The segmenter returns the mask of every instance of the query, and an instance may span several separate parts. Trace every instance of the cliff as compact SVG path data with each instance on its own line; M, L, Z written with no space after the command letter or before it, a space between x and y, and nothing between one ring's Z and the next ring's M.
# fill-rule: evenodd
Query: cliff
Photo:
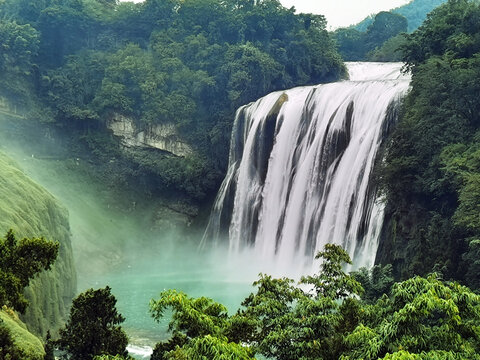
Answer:
M179 136L174 123L149 125L142 128L138 127L133 119L119 114L114 114L107 123L107 128L111 130L115 136L119 137L123 145L127 147L153 148L169 152L180 157L185 157L192 154L192 149L189 144L182 140Z
M60 245L58 258L50 271L42 273L34 279L26 290L26 295L30 304L22 318L30 331L43 337L49 328L54 335L68 316L68 310L76 289L76 275L74 267L67 210L61 206L53 196L26 176L5 154L0 153L0 198L1 202L0 211L0 231L4 236L11 227L18 237L42 236L48 239L58 241Z

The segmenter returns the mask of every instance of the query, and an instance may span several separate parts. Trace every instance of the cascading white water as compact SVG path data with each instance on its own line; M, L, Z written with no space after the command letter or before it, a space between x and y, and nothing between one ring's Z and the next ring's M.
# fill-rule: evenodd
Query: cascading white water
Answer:
M383 219L383 207L371 178L378 151L396 117L396 103L407 91L410 79L400 73L401 63L349 63L350 80L310 87L304 87L273 93L241 108L237 112L232 134L228 173L217 196L204 240L228 238L231 250L235 252L246 246L253 247L256 254L265 259L277 258L282 265L309 259L327 243L335 243L343 246L354 260L355 267L373 266Z

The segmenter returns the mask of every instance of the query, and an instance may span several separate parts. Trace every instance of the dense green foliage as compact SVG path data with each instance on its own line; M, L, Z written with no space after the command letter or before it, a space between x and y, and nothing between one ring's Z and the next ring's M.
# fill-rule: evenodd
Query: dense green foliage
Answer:
M54 351L55 347L54 342L51 337L50 331L47 331L47 335L46 335L44 348L45 352L45 355L43 360L55 360Z
M357 271L352 273L353 277L359 282L360 282L364 290L362 298L366 303L373 303L384 294L390 293L391 288L394 283L394 280L392 272L392 265L389 264L384 266L380 265L374 265L371 269L361 268Z
M390 12L380 12L375 16L374 20L368 27L366 31L362 32L354 28L342 28L335 31L334 36L340 53L344 59L350 61L367 60L396 61L399 57L397 50L402 38L400 34L407 31L407 19L401 15Z
M70 355L72 360L91 360L98 355L114 355L127 356L126 347L128 343L128 338L120 325L124 320L123 316L117 312L116 306L116 298L111 294L111 290L108 286L104 288L96 290L90 289L80 294L73 300L69 318L64 328L60 329L60 339L56 342L60 349L64 350Z
M407 38L405 49L405 59L412 74L412 89L405 101L402 118L390 141L383 170L383 181L387 197L387 225L378 259L384 263L393 263L396 278L406 278L415 274L424 275L434 270L442 272L445 278L462 280L474 288L479 288L478 263L480 231L478 213L480 201L478 146L480 118L480 7L477 2L462 0L451 0L432 12L422 26Z
M44 352L43 345L40 339L28 331L25 324L19 319L17 314L12 310L5 307L0 312L0 359L19 360L44 360Z
M43 270L48 270L56 259L58 252L59 244L48 241L43 238L24 238L19 241L15 238L12 230L9 230L4 239L0 239L0 305L5 305L22 313L25 312L28 302L23 293L24 288L28 286L32 278L38 273Z
M375 15L370 15L357 25L338 29L334 33L334 37L338 45L339 51L345 60L354 61L362 60L375 61L403 61L403 56L402 49L406 42L404 32L412 32L418 28L423 22L431 11L447 0L413 0L407 4L397 8L393 9L388 12L381 12Z
M441 281L433 274L426 278L416 277L394 285L390 297L384 296L373 305L364 307L360 319L360 323L353 332L346 337L345 342L348 349L342 359L363 359L367 360L380 359L414 359L418 358L433 359L479 359L479 338L480 332L477 324L480 314L480 296L457 283L445 283Z
M164 315L164 311L168 308L173 310L173 315L169 325L172 336L167 342L157 344L152 355L151 360L176 359L200 359L209 358L228 359L232 358L250 360L251 351L231 341L225 334L228 318L227 309L222 305L204 297L196 299L188 297L185 293L172 290L168 290L160 293L160 299L156 301L152 300L150 306L154 318L158 320Z
M448 0L413 0L409 2L409 3L391 10L389 10L393 13L398 14L403 16L407 19L408 23L408 32L410 33L416 30L424 21L429 13L435 8L446 2ZM368 27L374 20L374 15L369 16L353 27L354 28L359 31L365 31Z
M403 54L402 49L406 43L406 39L403 33L398 35L390 38L383 43L380 47L376 47L373 51L368 54L368 61L389 62L394 61L399 62L403 60Z
M168 341L157 344L151 360L182 359L251 359L256 355L279 359L344 359L479 359L480 335L480 296L457 283L443 282L434 274L426 278L416 277L403 282L393 284L390 267L376 267L369 272L365 270L352 274L344 273L342 265L350 262L349 256L338 246L329 244L317 257L323 260L318 274L302 278L297 286L292 279L276 279L263 274L255 284L258 289L244 300L243 306L235 315L229 316L224 306L204 297L195 299L173 289L161 293L159 300L152 300L150 305L153 317L158 320L169 308L173 313L169 326L172 336ZM356 278L365 285L366 292Z
M196 199L203 198L217 187L225 171L231 125L235 109L274 90L336 80L346 75L344 66L326 30L326 19L321 15L295 14L293 9L286 9L276 0L185 0L148 0L139 4L94 0L59 0L54 2L30 0L5 0L0 5L0 14L4 14L0 27L0 37L13 46L4 47L0 62L3 76L0 82L0 94L16 105L29 105L31 117L61 126L76 142L82 140L105 166L113 158L123 158L130 171L118 170L131 177L154 177L156 181L144 185L151 191L159 187L175 189ZM125 155L106 135L106 123L117 113L133 118L140 129L145 129L154 124L175 124L180 136L194 146L195 156L190 159L176 159L157 151L149 157L159 161L143 161L140 156ZM24 86L16 85L22 78ZM19 80L11 83L11 77Z
M3 17L0 21L0 42L2 45L0 48L0 69L2 76L0 90L0 95L13 99L18 99L15 105L25 105L30 94L32 73L34 71L33 64L34 59L37 54L39 46L39 35L37 30L29 24L19 24L14 20L8 20Z
M40 360L43 356L43 348L37 338L20 325L22 324L13 311L14 310L24 313L28 303L23 291L39 272L50 269L58 254L59 244L40 238L24 238L18 241L15 237L11 229L2 240L0 238L0 305L3 309L0 318L0 359L18 360L23 359Z
M94 357L94 360L130 360L131 358L127 356L127 357L119 355L98 355Z

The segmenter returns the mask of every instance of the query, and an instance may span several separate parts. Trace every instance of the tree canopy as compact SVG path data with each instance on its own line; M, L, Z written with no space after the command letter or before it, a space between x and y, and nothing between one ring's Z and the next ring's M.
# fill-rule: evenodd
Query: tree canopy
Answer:
M390 10L393 13L398 14L403 16L407 19L408 23L408 32L410 33L414 31L421 26L424 21L429 13L434 9L447 1L448 0L412 0L406 4ZM359 31L364 31L371 25L374 20L375 15L370 15L360 22L352 27Z
M0 95L29 109L33 119L57 125L75 141L74 149L87 149L99 162L98 167L115 157L122 159L125 170L117 170L116 178L140 175L152 180L146 192L173 189L194 199L202 199L217 188L226 168L231 126L236 108L273 91L290 87L332 81L345 77L344 65L326 29L326 20L322 15L296 14L293 8L284 8L278 0L247 1L243 0L148 0L138 3L92 0L61 0L52 2L28 0L6 0L0 4L0 13L9 15L0 24L0 37L8 47L1 48L0 68L7 68L0 81ZM171 160L171 155L159 152L144 156L131 156L115 148L116 142L107 135L106 124L115 113L133 118L140 131L156 124L174 124L183 139L193 146L195 157ZM18 59L15 66L10 59Z
M479 231L478 224L478 178L480 170L477 159L478 141L480 121L480 102L478 97L480 80L480 7L477 1L451 0L429 14L424 24L415 32L407 36L404 47L405 61L412 74L412 88L404 103L402 117L390 140L382 173L384 187L387 197L387 222L384 247L380 249L378 259L385 264L390 263L394 265L394 273L397 279L426 274L434 270L441 272L447 279L456 279L478 289L477 264ZM386 248L395 243L387 255Z
M195 299L181 292L170 290L162 292L158 300L152 300L150 304L153 317L158 320L170 309L172 316L169 326L172 336L169 340L157 344L151 360L178 359L252 359L257 355L278 359L336 359L479 359L480 334L478 324L480 317L480 296L458 283L442 281L437 274L431 274L424 278L416 277L394 284L391 275L391 267L376 267L370 271L364 270L348 275L341 266L351 263L348 254L338 246L329 244L317 255L322 261L318 274L303 277L298 284L287 278L276 279L262 274L254 284L256 291L248 296L236 314L229 316L224 306L204 297Z
M355 28L340 28L333 33L340 53L344 59L349 61L368 60L374 60L393 61L398 60L399 55L395 54L398 50L398 43L402 38L402 34L407 31L407 20L404 16L391 12L383 11L375 15L371 24L367 27L365 31L360 31ZM382 52L382 59L376 59L378 52Z
M111 290L108 286L104 288L96 290L90 289L80 294L73 300L69 318L64 328L60 329L60 338L56 343L60 349L64 350L70 355L72 360L92 360L95 356L106 355L112 355L127 356L126 347L128 343L127 336L120 325L124 320L123 316L119 314L116 308L116 298L111 294Z
M23 292L24 288L28 286L30 282L40 271L49 269L57 257L59 244L54 242L48 241L43 238L24 238L19 241L15 238L13 231L9 230L4 238L0 240L0 305L5 305L22 313L24 312L28 304Z

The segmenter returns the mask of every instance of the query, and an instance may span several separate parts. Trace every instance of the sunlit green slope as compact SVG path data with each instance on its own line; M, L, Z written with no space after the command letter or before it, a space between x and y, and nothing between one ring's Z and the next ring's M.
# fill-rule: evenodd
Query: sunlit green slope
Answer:
M48 239L57 241L61 244L57 260L50 272L40 274L25 291L30 303L25 315L21 318L27 323L30 330L37 334L44 335L48 329L55 332L65 318L69 304L74 295L76 288L76 277L73 262L69 231L68 214L52 195L31 180L4 154L0 152L0 232L4 235L11 227L18 237L42 236Z

